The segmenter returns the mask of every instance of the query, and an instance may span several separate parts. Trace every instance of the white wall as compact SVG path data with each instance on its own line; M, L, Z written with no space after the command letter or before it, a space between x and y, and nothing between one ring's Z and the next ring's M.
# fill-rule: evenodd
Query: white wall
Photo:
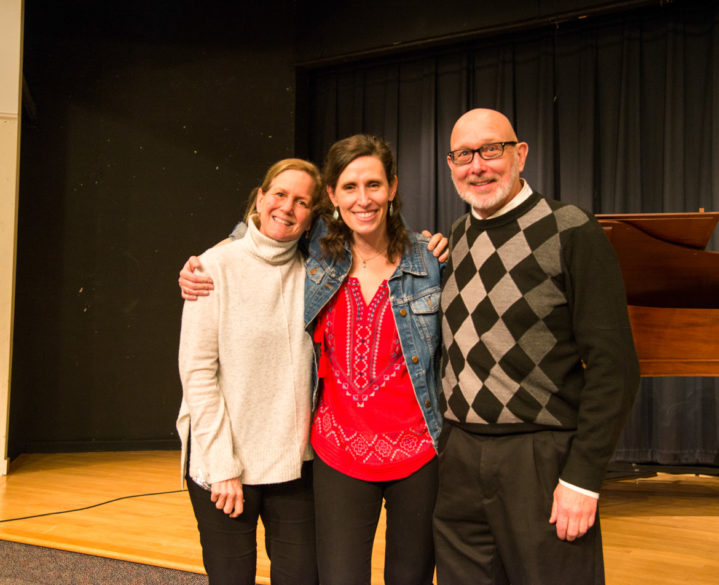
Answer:
M22 54L23 0L0 0L0 475L7 474L9 462L7 456L13 324L18 197L18 189L22 77L21 70Z

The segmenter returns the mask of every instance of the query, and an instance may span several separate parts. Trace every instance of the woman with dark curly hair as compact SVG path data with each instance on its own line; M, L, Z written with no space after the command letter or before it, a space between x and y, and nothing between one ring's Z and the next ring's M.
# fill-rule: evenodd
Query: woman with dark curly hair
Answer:
M388 145L378 137L358 134L337 142L330 148L323 171L323 182L328 196L321 205L334 207L324 238L315 235L310 239L304 313L319 352L320 391L313 420L311 440L315 452L314 483L318 565L322 585L370 585L372 546L383 500L387 511L385 584L423 585L432 583L434 560L431 519L437 486L436 442L442 425L436 402L438 393L440 265L427 248L427 238L407 231L400 217L401 204L394 158Z

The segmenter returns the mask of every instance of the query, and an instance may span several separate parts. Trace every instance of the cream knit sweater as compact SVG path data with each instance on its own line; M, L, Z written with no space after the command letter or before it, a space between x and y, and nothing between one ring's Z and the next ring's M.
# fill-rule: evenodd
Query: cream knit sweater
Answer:
M214 482L238 477L243 484L264 484L290 481L300 476L302 462L312 458L308 439L311 416L311 382L312 342L303 325L304 289L304 264L296 242L284 243L265 237L251 221L246 238L207 251L201 257L202 271L214 280L214 292L184 305L179 356L179 366L183 389L183 398L177 425L183 446L182 457L184 479L188 434L191 438L190 476L206 488Z

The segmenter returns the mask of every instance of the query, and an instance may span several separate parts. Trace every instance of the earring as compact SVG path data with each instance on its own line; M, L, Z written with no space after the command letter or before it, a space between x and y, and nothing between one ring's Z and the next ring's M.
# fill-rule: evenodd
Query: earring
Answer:
M393 215L393 203L394 202L390 201L389 210L389 214L390 216Z
M332 215L332 216L334 220L338 220L339 218L339 216L338 207L335 207L334 211Z

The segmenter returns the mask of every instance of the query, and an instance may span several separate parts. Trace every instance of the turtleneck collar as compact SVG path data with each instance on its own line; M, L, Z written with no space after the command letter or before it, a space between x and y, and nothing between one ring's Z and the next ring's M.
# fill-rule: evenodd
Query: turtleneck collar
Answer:
M258 216L254 215L249 218L248 224L247 237L249 245L248 249L251 254L268 263L274 265L285 264L293 259L297 250L298 240L286 242L281 242L268 237L260 232L255 222L258 221Z

